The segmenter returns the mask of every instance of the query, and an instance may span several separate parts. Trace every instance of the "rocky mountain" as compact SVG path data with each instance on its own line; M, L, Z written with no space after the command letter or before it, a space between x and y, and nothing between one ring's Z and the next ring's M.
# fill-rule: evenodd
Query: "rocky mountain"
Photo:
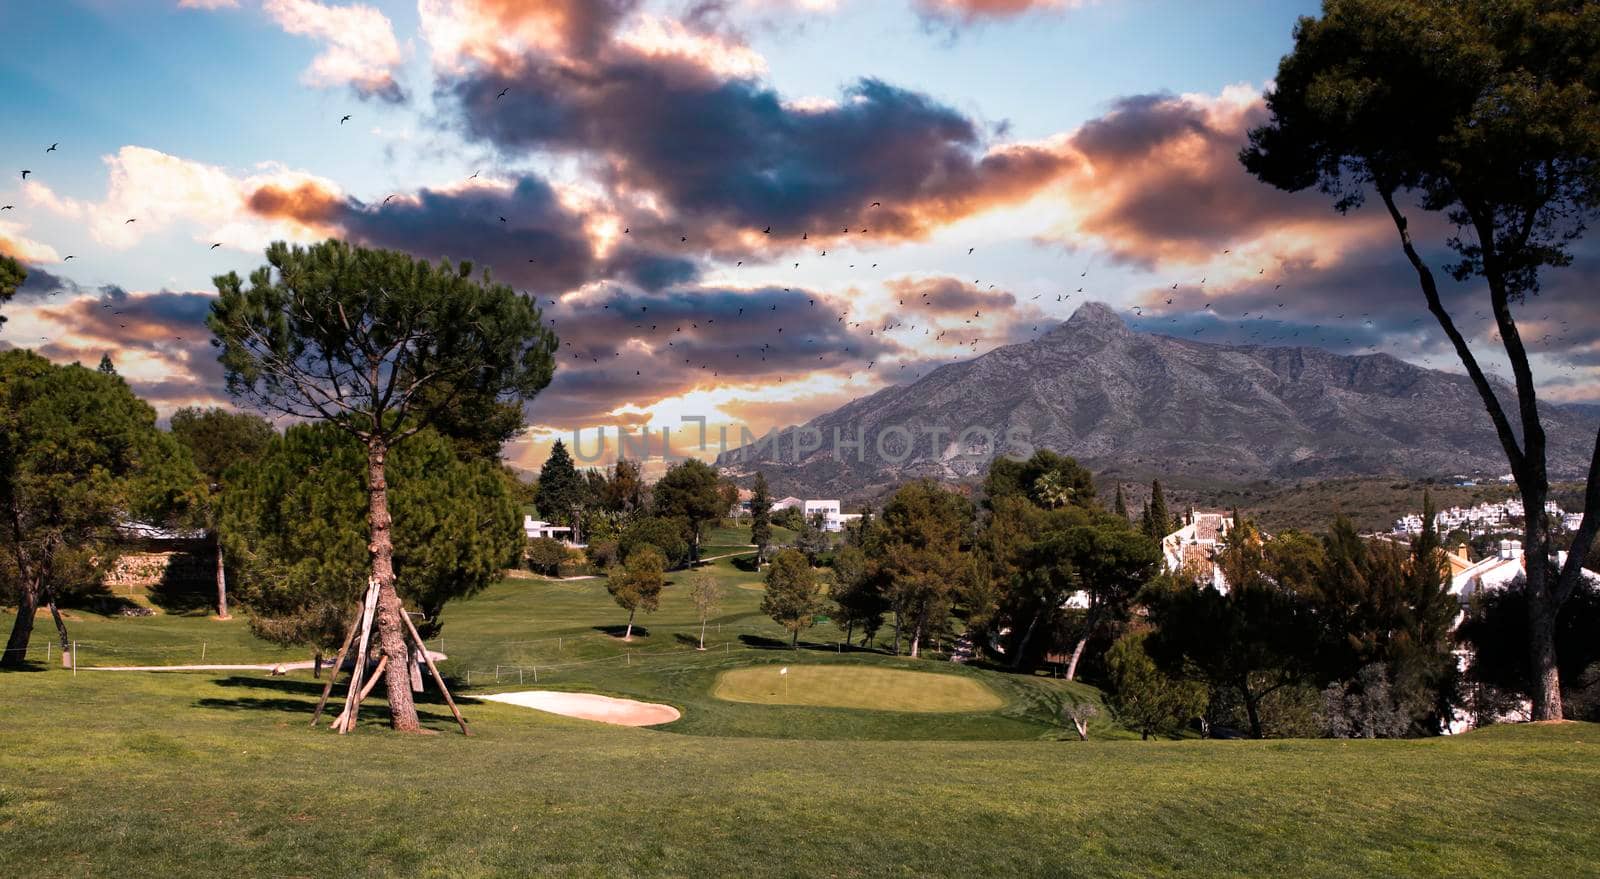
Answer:
M756 443L719 455L717 465L737 477L763 469L777 494L857 500L878 495L897 483L920 476L959 481L980 477L992 456L1047 448L1074 457L1099 473L1211 485L1360 475L1429 476L1501 474L1509 470L1477 393L1465 376L1418 367L1386 354L1347 356L1316 348L1212 344L1131 330L1106 304L1089 303L1037 340L1003 347L967 361L941 366L917 381L884 389L796 427L775 431ZM1547 406L1544 412L1553 478L1583 474L1600 416L1581 407Z

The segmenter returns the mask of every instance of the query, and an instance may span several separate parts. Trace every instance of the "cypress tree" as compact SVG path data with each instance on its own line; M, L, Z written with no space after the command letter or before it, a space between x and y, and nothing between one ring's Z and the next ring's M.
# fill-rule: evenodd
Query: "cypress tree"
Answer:
M1171 517L1165 499L1161 484L1157 478L1152 483L1152 493L1149 506L1151 526L1156 530L1150 535L1158 540L1174 530Z
M535 503L541 516L550 521L576 526L575 511L583 502L587 484L576 468L562 441L558 439L553 445L549 456L541 469Z
M1114 506L1114 511L1116 515L1126 521L1128 517L1128 513L1123 488L1120 482L1117 482Z
M758 548L758 562L765 554L766 548L771 543L770 493L763 473L758 472L752 490L751 508L752 518L752 541Z

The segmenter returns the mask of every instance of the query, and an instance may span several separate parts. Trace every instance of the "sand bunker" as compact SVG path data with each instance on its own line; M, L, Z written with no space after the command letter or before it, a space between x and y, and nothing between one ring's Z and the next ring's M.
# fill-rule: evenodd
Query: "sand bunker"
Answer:
M477 698L525 707L566 716L625 726L649 726L673 722L681 717L680 712L672 706L611 697L595 694L539 690L482 695Z

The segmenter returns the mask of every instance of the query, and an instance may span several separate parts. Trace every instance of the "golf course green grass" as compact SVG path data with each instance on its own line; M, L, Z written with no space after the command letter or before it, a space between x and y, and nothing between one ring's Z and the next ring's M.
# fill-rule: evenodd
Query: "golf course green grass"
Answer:
M959 712L988 711L1000 708L1005 702L997 694L972 677L861 666L795 665L782 667L780 672L769 667L732 669L718 675L712 695L727 701L773 705L796 705L904 712Z
M212 662L275 662L307 656L253 639L244 616L219 622L194 609L135 619L69 610L83 668L76 674L42 661L48 618L37 629L34 670L0 674L0 875L9 877L502 876L1098 876L1293 877L1594 875L1600 859L1600 725L1573 724L1494 727L1460 737L1402 741L1140 741L1103 705L1083 743L1059 715L1063 703L1101 700L1086 684L951 663L934 652L916 660L847 644L830 622L805 631L794 651L785 631L759 613L759 577L737 553L700 569L725 588L698 650L701 625L679 571L627 643L619 635L627 616L607 596L604 581L506 580L446 608L442 636L431 639L474 734L461 737L431 683L418 702L427 737L403 737L387 729L380 687L349 737L308 725L322 682L301 671L278 677L246 670L154 673L91 671L92 665ZM672 705L682 718L653 728L625 728L475 699L521 688L586 692ZM735 532L702 554L746 551ZM787 701L776 684L783 666L791 670Z

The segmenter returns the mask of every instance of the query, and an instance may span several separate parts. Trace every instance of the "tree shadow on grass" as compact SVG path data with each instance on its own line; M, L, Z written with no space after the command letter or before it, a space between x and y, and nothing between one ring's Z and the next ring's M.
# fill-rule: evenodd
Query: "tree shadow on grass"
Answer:
M791 645L785 640L750 634L740 634L737 639L747 647L758 649L778 649L789 650Z
M227 688L243 688L274 691L282 695L269 698L246 696L234 698L203 698L195 701L195 707L239 711L255 711L297 714L304 716L308 722L325 682L240 676L215 679L215 685ZM422 693L413 693L413 699L419 708L418 717L422 723L452 725L454 721L442 698L431 685ZM342 678L334 687L324 712L324 722L338 714L348 678ZM376 716L387 717L387 706L380 684L363 704L361 713L379 712ZM441 712L420 710L425 705L445 709Z
M758 558L753 552L749 555L737 556L729 560L733 567L741 572L750 573L756 573L758 570Z
M597 625L592 627L593 630L606 634L621 640L628 630L627 624L621 625ZM633 637L648 637L650 632L647 626L637 623L632 626Z

